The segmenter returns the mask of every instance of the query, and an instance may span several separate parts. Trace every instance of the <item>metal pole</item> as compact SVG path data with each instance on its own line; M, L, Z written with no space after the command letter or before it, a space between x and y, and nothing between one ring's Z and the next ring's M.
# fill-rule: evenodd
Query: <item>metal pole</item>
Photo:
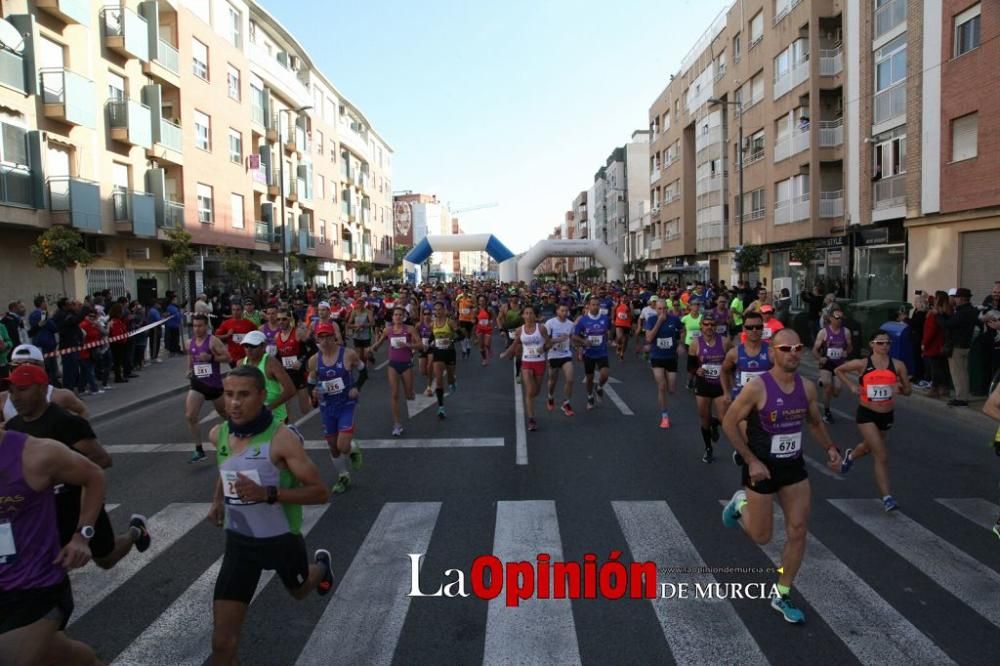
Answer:
M742 112L742 104L737 102L737 110L739 123L738 128L739 182L739 244L742 248L744 241L743 227L744 221L744 156L743 135Z
M278 149L277 153L279 162L279 190L281 217L281 240L282 256L283 278L285 289L290 290L290 277L287 236L288 230L284 227L287 223L286 219L284 181L283 154L281 123L282 113L286 113L286 109L279 109L278 116Z

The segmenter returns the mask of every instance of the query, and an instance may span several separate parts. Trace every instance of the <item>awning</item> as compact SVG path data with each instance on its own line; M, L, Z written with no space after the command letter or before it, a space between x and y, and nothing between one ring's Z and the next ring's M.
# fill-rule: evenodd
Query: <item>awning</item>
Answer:
M280 263L266 260L255 260L253 263L260 267L263 272L269 272L282 273L284 269Z

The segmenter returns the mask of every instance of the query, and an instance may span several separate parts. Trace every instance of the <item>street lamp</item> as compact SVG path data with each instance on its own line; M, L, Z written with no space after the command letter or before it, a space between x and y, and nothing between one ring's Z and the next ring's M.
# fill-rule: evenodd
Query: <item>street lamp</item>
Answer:
M725 104L735 105L737 107L738 129L738 158L739 180L739 203L738 207L739 221L739 241L738 245L742 248L744 240L743 230L744 208L743 156L744 151L743 142L742 105L740 101L729 101L713 97L708 99L708 103L713 106Z
M283 146L281 146L282 136L281 125L282 113L287 114L289 109L283 108L278 110L278 140L279 144L278 157L279 164L280 198L282 241L282 255L283 277L285 288L290 291L290 269L288 253L288 230L284 228L287 223L285 205L285 200L286 194L284 186L284 161ZM311 109L312 105L308 105L292 110L298 114Z

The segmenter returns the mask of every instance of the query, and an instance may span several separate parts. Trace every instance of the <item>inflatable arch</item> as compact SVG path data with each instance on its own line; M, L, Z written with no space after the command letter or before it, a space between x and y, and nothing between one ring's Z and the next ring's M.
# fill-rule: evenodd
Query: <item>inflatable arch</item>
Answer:
M516 256L492 234L461 234L459 235L430 235L421 240L405 257L403 263L405 280L412 282L416 280L417 266L427 260L433 252L484 251L499 264L500 280L513 282L516 278Z
M590 256L605 267L608 281L622 281L624 277L624 263L611 249L607 244L602 241L594 239L586 239L570 240L545 240L534 245L517 260L517 279L528 283L532 278L536 267L546 258L552 256L572 257L583 256Z

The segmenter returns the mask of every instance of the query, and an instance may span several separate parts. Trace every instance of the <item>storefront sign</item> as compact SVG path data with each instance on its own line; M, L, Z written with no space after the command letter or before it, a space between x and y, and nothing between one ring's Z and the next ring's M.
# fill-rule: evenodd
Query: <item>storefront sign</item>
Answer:
M842 247L846 245L846 236L835 236L833 237L816 239L815 241L817 249L826 248Z
M827 267L842 267L842 261L843 251L839 249L834 250L829 250L826 254L826 263Z
M858 245L874 245L887 244L889 241L889 230L886 226L881 228L871 228L859 230L857 242Z

